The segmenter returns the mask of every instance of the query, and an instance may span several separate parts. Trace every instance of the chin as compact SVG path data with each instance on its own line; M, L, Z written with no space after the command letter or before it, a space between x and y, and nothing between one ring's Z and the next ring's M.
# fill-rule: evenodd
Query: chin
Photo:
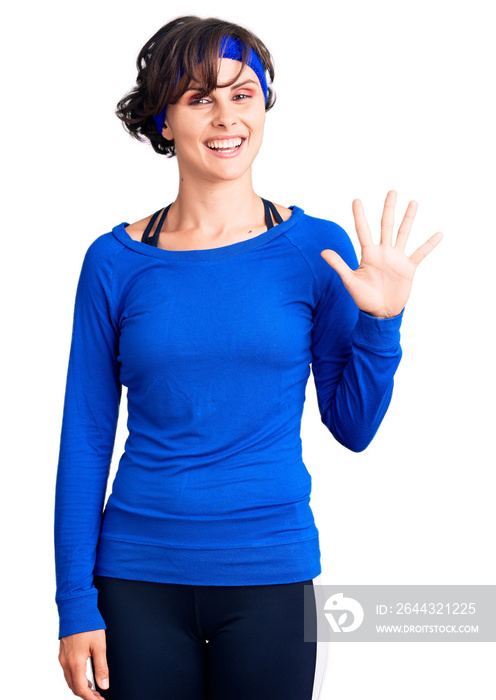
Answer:
M228 181L240 179L245 176L247 172L251 169L253 162L251 160L248 164L239 162L238 163L221 161L219 163L213 165L209 164L208 169L208 175L210 180Z
M240 180L245 175L246 171L241 172L225 173L216 173L210 170L210 176L208 179L212 182L226 182Z

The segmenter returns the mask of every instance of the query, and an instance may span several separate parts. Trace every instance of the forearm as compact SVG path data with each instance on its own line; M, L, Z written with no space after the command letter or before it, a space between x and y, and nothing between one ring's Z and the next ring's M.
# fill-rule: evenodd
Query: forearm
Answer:
M375 435L385 415L390 403L393 390L394 376L402 356L399 330L403 314L387 319L376 319L360 311L357 323L351 337L352 343L352 350L338 383L334 394L321 409L322 421L338 441L350 450L357 452L363 451L370 443Z

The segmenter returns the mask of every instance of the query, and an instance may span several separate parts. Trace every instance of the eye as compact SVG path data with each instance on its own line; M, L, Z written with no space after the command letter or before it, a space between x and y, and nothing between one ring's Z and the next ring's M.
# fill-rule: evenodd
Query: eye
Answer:
M189 103L191 105L206 103L208 103L208 99L207 101L206 98L200 98L195 100L194 100Z
M205 97L197 97L197 99L193 99L187 104L192 105L209 104L210 100ZM246 99L251 99L252 95L245 93L238 93L232 98L236 101L243 101Z

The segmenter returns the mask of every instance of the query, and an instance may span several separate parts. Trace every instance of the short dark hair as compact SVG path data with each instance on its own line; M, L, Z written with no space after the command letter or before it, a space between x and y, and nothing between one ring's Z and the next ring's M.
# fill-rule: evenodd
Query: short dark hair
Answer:
M244 68L249 47L257 53L272 83L274 76L274 64L272 56L264 44L253 32L239 25L216 18L201 18L192 14L174 19L160 28L145 44L140 51L136 61L138 72L136 84L117 104L116 114L126 131L139 141L149 141L156 152L171 157L176 155L174 141L165 139L158 131L153 116L160 113L164 105L176 103L184 93L191 80L197 80L205 86L205 91L200 91L203 97L216 89L217 84L219 48L223 35L242 41L243 53L241 66L237 76L225 86L232 85L238 78ZM268 91L265 112L271 109L277 99L267 80ZM181 70L184 74L178 80Z

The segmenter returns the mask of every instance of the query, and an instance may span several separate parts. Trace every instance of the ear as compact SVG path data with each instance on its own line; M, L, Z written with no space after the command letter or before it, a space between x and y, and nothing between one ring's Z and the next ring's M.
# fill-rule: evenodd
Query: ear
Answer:
M165 122L161 133L164 138L168 140L173 140L174 138L172 132L172 128L171 130L170 126L166 123Z

